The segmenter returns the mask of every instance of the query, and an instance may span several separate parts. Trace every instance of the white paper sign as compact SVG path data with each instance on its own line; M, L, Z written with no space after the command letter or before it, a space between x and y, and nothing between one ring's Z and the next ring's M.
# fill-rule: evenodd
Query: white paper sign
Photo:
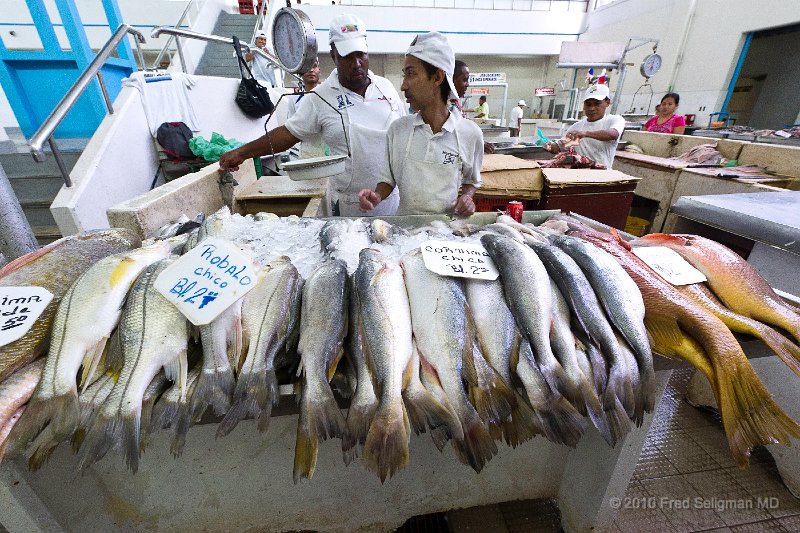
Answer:
M45 288L34 286L1 286L0 291L0 346L4 346L23 337L31 328L53 298L52 294Z
M422 243L421 248L425 265L431 271L444 276L458 277L491 280L498 279L499 272L485 248L480 243L466 243L450 241L430 240Z
M179 309L194 325L205 325L212 321L232 304L256 286L257 274L251 257L232 242L223 239L211 237L203 241L190 251L165 268L156 280L154 287Z
M675 251L667 247L655 246L651 247L647 247L636 247L632 248L633 253L659 274L663 278L668 282L674 285L684 285L708 281L705 275L694 267Z

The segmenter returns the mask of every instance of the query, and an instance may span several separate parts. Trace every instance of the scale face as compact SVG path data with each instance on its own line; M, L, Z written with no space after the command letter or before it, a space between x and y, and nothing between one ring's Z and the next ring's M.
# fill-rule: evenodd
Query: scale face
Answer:
M274 52L288 72L294 74L307 72L314 64L317 54L317 45L316 34L310 19L304 12L290 8L284 7L279 10L274 19L272 30L272 43Z
M651 77L659 71L662 65L662 59L660 55L654 53L645 57L640 66L640 71L643 76L647 78Z

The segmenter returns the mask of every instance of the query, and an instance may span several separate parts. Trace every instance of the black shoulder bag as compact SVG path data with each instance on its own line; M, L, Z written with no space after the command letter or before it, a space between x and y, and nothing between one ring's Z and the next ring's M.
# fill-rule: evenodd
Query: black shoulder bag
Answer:
M274 108L267 89L259 84L254 78L251 71L242 55L239 39L235 36L233 36L234 47L242 77L235 98L236 103L243 113L253 118L260 118L272 112ZM245 77L245 69L248 73Z

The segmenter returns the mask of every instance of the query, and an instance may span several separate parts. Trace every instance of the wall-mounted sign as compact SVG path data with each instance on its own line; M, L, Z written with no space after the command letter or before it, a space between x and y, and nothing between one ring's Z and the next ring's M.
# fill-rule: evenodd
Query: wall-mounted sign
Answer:
M554 96L555 94L555 89L553 88L547 87L543 87L541 88L535 88L535 93L533 94L537 97L550 96Z
M475 95L487 95L491 92L490 91L488 87L471 87L470 90L470 94Z
M469 76L469 84L480 83L506 83L506 73L474 73Z

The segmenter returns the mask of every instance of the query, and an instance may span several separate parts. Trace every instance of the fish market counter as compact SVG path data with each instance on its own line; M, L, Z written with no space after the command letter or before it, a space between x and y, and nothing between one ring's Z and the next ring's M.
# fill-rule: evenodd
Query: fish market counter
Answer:
M451 445L439 452L428 434L411 435L408 465L383 483L358 459L345 467L340 439L321 441L312 480L293 483L298 411L290 385L280 385L281 403L273 412L267 433L259 432L255 420L244 420L227 436L216 438L219 419L206 420L189 428L184 451L177 459L171 452L172 430L162 430L151 434L135 475L128 470L121 452L111 450L105 458L79 471L79 457L63 442L37 472L29 472L24 458L0 462L0 525L13 533L33 531L106 531L126 529L168 531L207 530L246 530L391 531L416 515L524 499L556 498L565 532L601 531L612 523L617 509L609 503L624 496L654 416L646 413L641 426L635 427L612 449L590 423L576 448L555 444L540 435L513 448L497 442L498 453L477 473L459 461ZM664 391L673 363L656 358L656 406ZM411 227L447 218L443 217L396 217L392 222ZM467 221L482 226L495 220L494 213L478 213ZM525 221L540 223L555 212L525 212Z
M754 193L681 197L672 208L664 226L667 233L692 233L709 237L742 251L748 261L771 285L784 298L800 307L800 192ZM764 383L784 410L795 419L800 418L800 390L797 386L797 378L790 369L760 343L752 342L743 346ZM773 445L767 447L775 459L784 482L794 495L800 498L800 441L794 439L791 447ZM691 383L694 400L697 404L715 405L704 379L696 374ZM767 357L754 359L759 354Z

